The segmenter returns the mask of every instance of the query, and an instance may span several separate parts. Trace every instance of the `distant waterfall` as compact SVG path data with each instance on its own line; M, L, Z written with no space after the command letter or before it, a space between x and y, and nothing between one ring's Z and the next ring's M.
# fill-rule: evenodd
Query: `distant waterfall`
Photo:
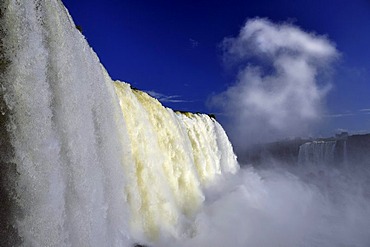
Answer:
M343 162L346 166L348 163L348 155L347 144L347 140L344 140L343 143Z
M300 146L299 151L298 160L299 164L312 164L319 165L332 164L334 161L335 155L336 141L312 141L314 142L309 142L304 144Z
M206 115L177 113L163 106L144 92L132 90L128 84L121 82L113 82L84 38L76 27L60 0L5 0L0 3L1 64L1 124L3 133L1 143L2 156L1 165L6 166L1 173L1 193L4 197L1 207L8 210L1 214L2 221L0 246L18 245L29 246L131 246L130 238L154 240L161 237L168 238L194 234L192 227L193 217L204 201L203 189L224 173L234 173L239 169L231 145L222 127L213 119Z

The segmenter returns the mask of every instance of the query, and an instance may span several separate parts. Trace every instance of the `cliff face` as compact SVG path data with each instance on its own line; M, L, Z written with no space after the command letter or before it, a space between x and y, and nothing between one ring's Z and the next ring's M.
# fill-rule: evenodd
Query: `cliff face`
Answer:
M357 135L349 136L347 140L347 145L348 161L353 164L363 164L369 166L370 166L370 134L365 134L367 135Z
M282 141L270 143L256 145L246 150L240 151L237 154L238 160L240 164L248 164L259 165L270 160L274 160L278 162L290 164L294 164L298 162L298 157L299 149L301 145L308 141L303 139L292 140Z
M314 140L300 139L282 141L255 146L247 150L238 153L238 159L241 164L251 164L257 166L272 160L277 162L291 165L295 165L299 163L330 163L334 165L342 164L346 163L350 165L354 165L361 164L370 166L370 134L363 135L341 136L330 138L323 138Z

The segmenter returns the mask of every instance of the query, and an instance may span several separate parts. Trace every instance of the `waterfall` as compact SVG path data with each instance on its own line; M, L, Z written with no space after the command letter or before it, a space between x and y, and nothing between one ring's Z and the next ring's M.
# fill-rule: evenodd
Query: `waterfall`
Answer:
M298 160L299 164L306 164L325 165L332 164L334 161L335 155L336 141L312 141L314 142L310 142L302 144L299 148Z
M1 195L5 195L6 201L2 202L8 213L0 214L6 225L1 227L0 245L47 246L130 246L135 238L144 241L155 241L159 238L175 238L194 234L193 217L202 205L204 198L203 190L217 178L227 173L236 173L238 166L231 145L222 127L212 118L207 115L175 112L162 106L158 101L143 92L131 89L125 82L113 82L82 35L76 28L68 12L59 0L5 0L0 3L1 67L1 126L3 132L1 136L2 166L6 166L1 173Z
M343 161L344 165L348 165L348 159L347 144L347 140L344 140L343 143Z
M160 102L141 91L131 89L130 85L122 82L116 81L114 85L126 124L129 138L132 148L132 154L135 165L126 169L130 171L127 193L131 207L132 222L133 228L139 231L143 229L146 234L154 238L158 235L159 226L177 237L184 233L183 225L199 208L204 199L202 188L224 173L235 173L237 169L236 158L225 133L218 123L207 115L175 112L168 108L163 107Z

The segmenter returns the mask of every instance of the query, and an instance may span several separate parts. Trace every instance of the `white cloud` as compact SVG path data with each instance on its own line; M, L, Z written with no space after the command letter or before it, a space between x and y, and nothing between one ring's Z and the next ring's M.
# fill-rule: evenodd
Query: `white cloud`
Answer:
M259 55L275 57L282 53L287 54L292 56L296 55L302 57L318 60L324 59L324 62L338 54L335 48L325 37L312 34L303 31L297 27L290 24L275 24L266 19L257 18L248 21L242 29L238 37L236 38L226 38L223 43L224 43L225 52L233 56L241 58L255 55Z
M304 32L299 28L290 24L276 24L266 19L257 18L247 21L236 38L226 38L223 42L224 60L228 65L232 64L241 67L236 83L222 93L212 97L211 104L216 106L227 112L231 121L227 127L235 144L239 145L269 140L276 138L301 135L307 133L311 126L318 121L323 111L324 99L330 88L330 84L317 80L322 77L330 67L331 62L339 55L335 47L326 37Z
M349 113L339 113L337 114L333 114L325 115L325 117L333 118L344 117L354 116L357 114Z
M358 111L363 112L370 112L370 109L361 109Z
M198 47L199 46L199 42L197 40L190 38L189 41L191 45L192 48Z
M153 91L146 91L149 95L157 99L161 102L167 103L165 102L175 103L179 103L188 102L190 101L183 100L180 95L170 95L170 96L160 93Z
M335 118L340 117L344 117L357 116L366 115L370 115L370 109L359 109L361 110L357 110L352 112L339 113L335 114L330 114L324 116L326 117Z

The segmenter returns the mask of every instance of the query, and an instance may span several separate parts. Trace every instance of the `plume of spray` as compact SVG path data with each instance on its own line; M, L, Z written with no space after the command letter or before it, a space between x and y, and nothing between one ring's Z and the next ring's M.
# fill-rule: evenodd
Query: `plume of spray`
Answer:
M300 246L306 247L319 246L331 247L346 246L367 247L370 243L370 216L369 196L367 192L370 188L369 183L369 169L360 169L356 171L346 171L328 167L324 170L312 169L309 174L306 168L296 172L280 169L271 169L259 170L244 167L237 175L220 183L207 191L205 205L196 220L198 233L194 238L183 240L175 246L212 246L216 247L231 246L243 247L248 246L270 247L275 246L293 247Z
M261 247L282 246L289 247L304 246L351 246L364 247L370 245L370 194L370 169L368 165L353 162L344 166L337 164L285 164L270 160L259 167L244 166L236 175L223 179L205 192L206 199L204 207L197 217L196 224L198 233L194 238L183 241L175 246L257 246ZM253 19L246 23L238 37L225 39L223 45L226 63L238 63L241 67L237 82L224 92L211 98L211 103L226 111L230 121L228 126L232 139L239 147L288 135L297 135L307 132L319 120L325 97L330 88L330 83L323 84L319 78L329 70L333 60L339 55L333 44L323 37L307 33L296 27L289 24L275 24L265 19Z
M266 19L255 18L247 21L237 37L224 39L222 46L224 54L224 62L229 66L238 65L239 71L236 82L225 91L212 97L210 101L211 106L220 108L227 117L226 127L236 148L247 145L279 138L307 134L318 121L324 109L324 99L331 87L330 83L323 82L323 78L330 74L332 63L339 55L334 45L325 37L306 32L291 24L276 24Z

